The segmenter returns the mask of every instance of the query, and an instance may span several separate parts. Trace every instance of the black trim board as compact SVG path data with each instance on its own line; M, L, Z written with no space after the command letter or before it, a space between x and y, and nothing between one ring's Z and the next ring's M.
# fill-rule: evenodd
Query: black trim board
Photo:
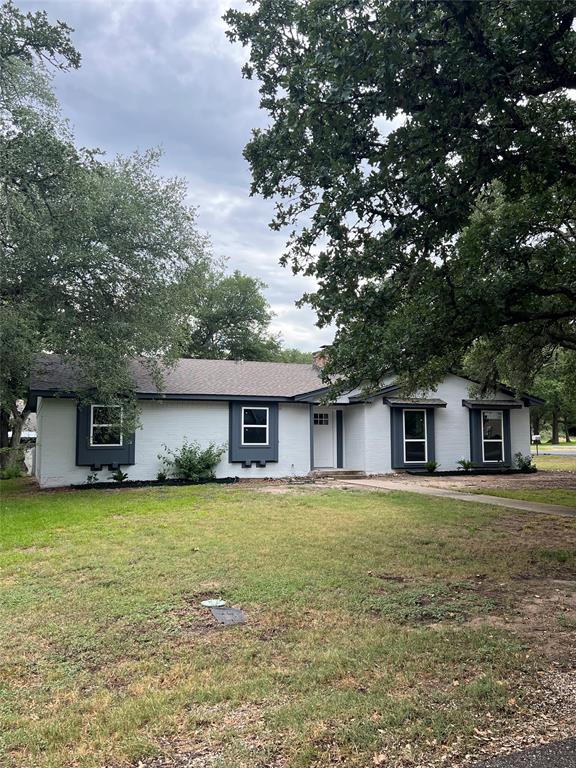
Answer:
M343 468L344 464L343 455L343 410L337 410L336 413L336 468Z
M298 402L292 397L282 396L242 395L174 394L152 393L135 393L136 400L181 401L199 401L210 402L214 401L263 402ZM78 393L67 391L58 392L53 390L30 390L30 396L29 403L34 403L34 409L38 397L42 397L60 399L78 399Z

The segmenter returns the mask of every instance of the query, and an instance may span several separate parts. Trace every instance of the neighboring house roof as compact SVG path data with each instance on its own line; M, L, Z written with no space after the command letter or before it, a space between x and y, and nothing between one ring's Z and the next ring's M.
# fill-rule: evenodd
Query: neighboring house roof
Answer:
M318 370L311 364L193 359L179 359L174 366L164 370L162 392L158 390L149 372L141 362L135 361L130 365L136 393L140 395L239 396L291 398L299 394L319 389L323 386ZM37 394L55 392L75 392L84 388L77 369L69 363L64 362L57 355L46 355L41 358L31 378L30 391Z

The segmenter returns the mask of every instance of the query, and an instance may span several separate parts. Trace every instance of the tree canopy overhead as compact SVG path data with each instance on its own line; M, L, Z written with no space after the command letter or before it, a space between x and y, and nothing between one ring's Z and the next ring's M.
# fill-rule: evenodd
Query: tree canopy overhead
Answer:
M307 298L316 309L321 324L335 322L337 331L326 372L344 373L341 385L374 380L393 367L410 387L433 385L450 369L477 355L492 361L484 376L486 384L504 374L524 384L555 347L576 348L576 133L576 60L575 3L568 0L494 0L490 2L400 0L253 0L249 11L228 11L229 38L250 47L244 75L260 80L261 106L270 116L269 128L255 130L245 152L253 173L253 192L280 200L273 226L293 229L284 259L295 269L316 276L320 288ZM503 370L511 359L517 363L514 371Z

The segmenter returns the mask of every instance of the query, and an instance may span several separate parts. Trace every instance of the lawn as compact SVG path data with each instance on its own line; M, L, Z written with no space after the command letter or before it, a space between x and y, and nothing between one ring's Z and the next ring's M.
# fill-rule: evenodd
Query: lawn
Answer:
M558 603L558 583L576 585L576 520L551 516L531 516L486 506L396 492L291 489L286 493L264 493L255 488L212 486L107 491L37 492L27 480L2 482L0 613L1 648L0 763L5 768L103 767L154 765L154 755L187 755L187 766L223 768L361 766L434 764L475 753L501 735L526 731L534 691L542 708L542 673L574 645L574 615ZM199 601L216 595L245 610L248 623L238 627L218 627ZM542 632L533 634L518 606L538 592L540 603L554 587L556 595Z
M536 488L514 489L506 489L498 488L490 489L482 488L477 492L494 496L553 504L576 508L576 490L561 488Z
M576 473L576 456L563 456L559 454L555 455L541 455L532 454L533 462L538 469L553 471L571 471Z

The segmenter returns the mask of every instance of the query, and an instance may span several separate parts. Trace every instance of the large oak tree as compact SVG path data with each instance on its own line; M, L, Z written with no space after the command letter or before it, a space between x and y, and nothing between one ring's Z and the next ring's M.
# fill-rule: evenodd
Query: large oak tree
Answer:
M449 370L469 362L487 384L504 375L515 384L526 383L557 346L576 349L576 135L576 33L574 27L576 4L570 0L494 0L487 2L451 0L251 0L249 11L228 11L229 37L250 47L244 75L260 80L261 106L270 116L268 128L255 130L245 152L253 173L253 192L279 201L273 227L293 229L284 259L295 269L316 276L320 288L308 297L323 324L334 321L337 331L326 372L344 374L339 387L378 379L384 371L395 369L409 387L433 385Z
M64 24L49 25L44 13L21 14L10 2L0 7L0 305L1 313L0 436L3 460L15 453L6 452L9 423L12 429L11 449L17 448L26 412L20 405L26 397L31 369L40 352L57 352L78 367L86 386L108 400L120 397L130 403L132 383L129 373L129 360L139 355L159 377L161 365L177 353L181 337L180 322L186 291L195 275L202 275L213 266L205 237L197 231L194 210L187 205L185 182L158 177L156 151L107 162L96 153L77 149L50 88L46 66L75 67L80 62Z

